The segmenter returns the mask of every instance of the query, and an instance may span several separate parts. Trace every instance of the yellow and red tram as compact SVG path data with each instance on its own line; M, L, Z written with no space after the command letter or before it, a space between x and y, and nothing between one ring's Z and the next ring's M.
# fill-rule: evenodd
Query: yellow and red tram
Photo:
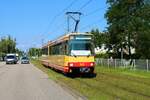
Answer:
M42 51L43 55L41 59L43 65L48 66L55 69L59 70L65 73L93 73L94 71L95 62L94 61L94 48L93 44L92 35L88 33L69 33L71 34L67 34L57 39L58 40L48 42L45 46L42 47Z

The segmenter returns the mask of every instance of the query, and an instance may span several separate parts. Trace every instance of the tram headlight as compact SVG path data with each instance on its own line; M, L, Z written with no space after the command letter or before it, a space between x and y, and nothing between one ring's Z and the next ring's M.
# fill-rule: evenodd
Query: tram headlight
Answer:
M91 63L90 66L94 66L94 63Z
M75 65L73 63L69 63L69 66L73 67L71 66Z

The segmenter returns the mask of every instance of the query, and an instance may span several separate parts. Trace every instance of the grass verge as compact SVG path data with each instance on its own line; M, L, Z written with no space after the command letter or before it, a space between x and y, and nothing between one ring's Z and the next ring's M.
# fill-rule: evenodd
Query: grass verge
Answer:
M44 67L38 60L32 60L32 63L40 69L46 73L47 73L50 79L54 80L59 83L60 82L64 84L68 87L72 89L77 91L85 96L90 100L150 100L150 72L140 71L138 70L132 71L128 69L116 69L106 68L98 66L97 65L95 70L97 74L98 75L94 78L81 78L83 77L71 78L67 77L60 73L58 73L54 71L49 68Z

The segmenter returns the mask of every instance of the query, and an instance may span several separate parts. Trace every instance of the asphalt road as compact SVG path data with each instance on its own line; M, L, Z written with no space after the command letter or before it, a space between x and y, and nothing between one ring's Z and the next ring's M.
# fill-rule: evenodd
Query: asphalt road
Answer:
M57 84L53 81L49 79L48 80L48 76L40 70L32 65L33 64L23 64L9 65L5 65L5 63L0 63L0 100L78 100L73 95Z

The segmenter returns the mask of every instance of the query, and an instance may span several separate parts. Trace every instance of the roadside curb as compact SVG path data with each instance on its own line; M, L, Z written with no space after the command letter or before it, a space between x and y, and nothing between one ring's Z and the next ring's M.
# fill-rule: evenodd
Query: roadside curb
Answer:
M0 68L1 68L5 66L5 62L0 62L1 63L3 64L1 66L0 64Z

